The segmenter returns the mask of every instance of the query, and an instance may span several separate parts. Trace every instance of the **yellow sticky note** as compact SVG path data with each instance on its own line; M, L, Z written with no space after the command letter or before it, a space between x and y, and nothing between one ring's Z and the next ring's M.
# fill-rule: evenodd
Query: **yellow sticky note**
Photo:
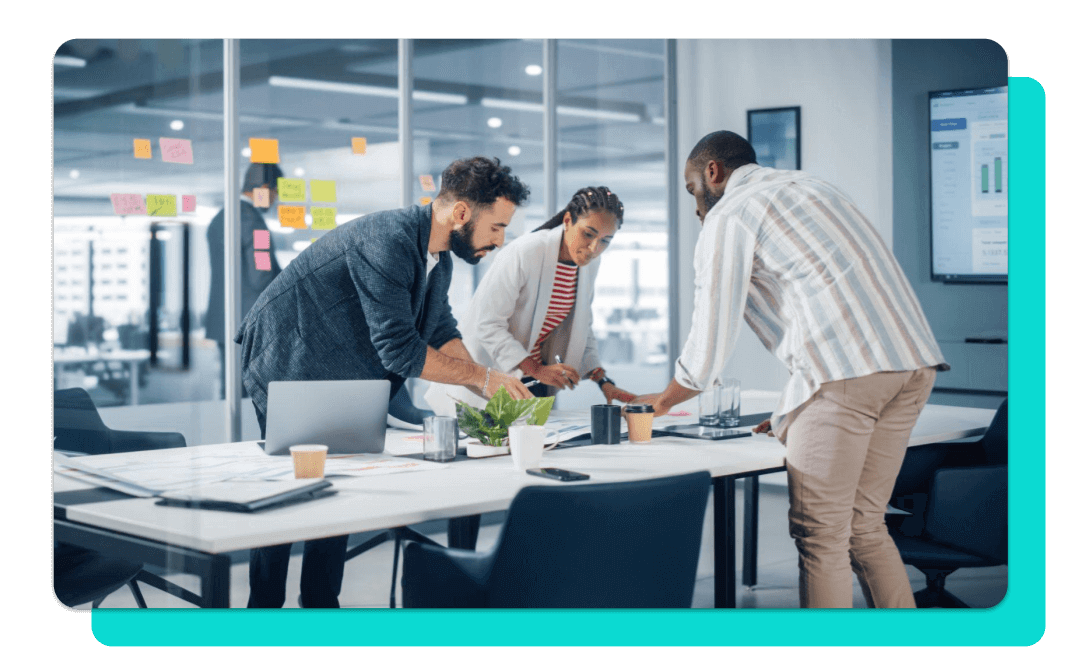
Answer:
M278 139L249 138L249 147L251 151L250 159L252 163L279 163L279 158Z
M312 202L336 202L336 181L316 180L310 180L311 196Z
M431 197L427 196L423 196L425 197L420 198L419 204L423 206L427 205L432 202L432 201Z
M362 137L352 137L352 149L354 154L360 154L362 155L366 153L366 138Z
M134 157L141 159L152 159L151 141L148 139L134 139Z
M435 186L433 178L431 175L422 175L419 177L421 186L424 191L435 191Z
M312 228L318 230L327 230L336 228L336 215L337 209L332 207L312 207L311 212L313 220Z
M176 195L147 194L147 216L158 216L175 217L177 213Z
M305 206L278 206L278 213L279 222L281 226L299 229L307 229L305 221Z
M306 200L305 181L301 179L277 178L277 184L278 198L284 202L302 202Z

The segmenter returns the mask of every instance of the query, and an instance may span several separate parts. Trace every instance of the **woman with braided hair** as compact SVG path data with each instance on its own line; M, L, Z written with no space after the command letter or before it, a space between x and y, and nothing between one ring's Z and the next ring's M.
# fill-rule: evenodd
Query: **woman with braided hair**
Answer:
M584 377L598 384L608 403L631 400L635 395L617 387L606 375L600 363L592 327L592 302L599 265L597 258L605 251L623 221L623 204L606 186L578 189L566 207L531 233L519 237L499 252L479 285L459 326L463 342L476 362L541 384L530 388L536 396L552 395L559 390L576 387ZM483 406L486 401L476 398L464 387L433 385L425 398L438 414L454 414L454 398Z

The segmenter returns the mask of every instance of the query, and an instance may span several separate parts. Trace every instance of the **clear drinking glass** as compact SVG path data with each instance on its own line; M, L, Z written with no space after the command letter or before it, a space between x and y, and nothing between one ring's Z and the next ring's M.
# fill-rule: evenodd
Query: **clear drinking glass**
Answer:
M724 427L738 427L740 423L741 401L740 380L732 378L726 378L721 381L721 385L718 389L719 424Z
M712 386L701 391L698 397L699 420L699 424L705 426L716 426L720 425L719 386Z
M423 459L440 462L452 461L456 456L458 441L458 429L456 417L436 416L429 416L424 418L424 428Z

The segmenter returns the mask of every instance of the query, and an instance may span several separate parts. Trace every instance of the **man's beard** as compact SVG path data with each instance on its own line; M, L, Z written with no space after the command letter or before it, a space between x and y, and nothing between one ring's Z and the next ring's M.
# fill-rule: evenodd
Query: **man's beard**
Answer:
M475 265L479 263L482 257L477 256L480 251L473 246L474 220L470 219L460 230L452 230L450 239L451 251L459 257L471 265ZM483 248L484 251L495 250L495 245Z
M706 214L720 201L723 194L714 196L707 187L703 196L704 204L706 208Z

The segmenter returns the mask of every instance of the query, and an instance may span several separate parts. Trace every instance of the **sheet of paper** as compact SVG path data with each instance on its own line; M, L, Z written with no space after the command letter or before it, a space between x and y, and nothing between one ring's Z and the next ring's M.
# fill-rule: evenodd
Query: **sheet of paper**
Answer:
M268 208L270 205L269 188L256 187L252 191L252 196L253 204L257 207Z
M270 246L270 234L269 230L262 229L253 231L254 239L254 249L259 250L269 250Z
M182 195L182 206L183 212L187 213L191 212L195 212L196 208L196 195Z
M431 175L422 175L419 177L421 186L424 191L435 191L435 186L433 178Z
M312 228L318 230L329 230L336 228L336 218L337 208L331 207L312 207L311 212L313 220Z
M337 201L336 196L336 182L328 180L313 180L310 181L311 195L312 202L329 203L333 203Z
M147 194L147 214L151 216L176 217L177 212L176 195L151 194Z
M352 137L352 148L353 154L357 154L362 155L366 153L366 138L362 137Z
M255 251L254 254L256 269L262 271L268 271L272 270L269 252L265 252Z
M278 213L280 226L301 229L306 228L305 217L305 206L278 206Z
M301 179L277 178L277 184L278 198L284 202L302 202L306 200L305 180Z
M134 157L140 159L152 159L151 141L148 139L134 139Z
M253 138L249 138L249 146L251 153L250 159L251 163L279 163L279 148L277 139Z
M115 214L120 215L136 214L141 215L147 214L145 203L142 194L111 194L110 196Z
M191 140L187 139L168 138L160 137L159 144L162 154L162 161L172 163L194 164L193 153Z

